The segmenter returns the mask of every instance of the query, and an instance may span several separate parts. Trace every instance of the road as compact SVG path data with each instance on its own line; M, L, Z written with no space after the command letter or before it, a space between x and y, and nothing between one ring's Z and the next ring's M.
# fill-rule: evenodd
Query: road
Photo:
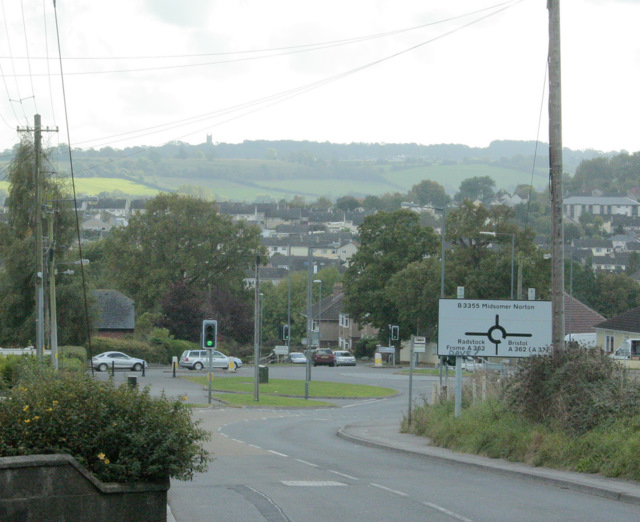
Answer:
M216 455L208 472L198 475L193 482L172 481L169 499L172 514L178 522L211 520L220 521L358 521L457 520L484 521L593 520L638 520L638 506L459 465L363 446L337 438L336 433L343 426L360 422L381 420L399 422L407 409L408 377L387 369L318 367L313 370L313 379L376 384L396 388L400 395L382 400L343 401L335 408L292 410L209 408L195 409L194 414L214 435L207 447ZM207 397L205 391L190 388L190 383L160 377L169 395L187 393L193 403ZM271 378L304 378L304 368L270 367ZM433 377L420 376L414 382L414 395L428 394ZM151 370L143 380L153 382L155 370ZM252 374L252 368L246 367L239 374Z

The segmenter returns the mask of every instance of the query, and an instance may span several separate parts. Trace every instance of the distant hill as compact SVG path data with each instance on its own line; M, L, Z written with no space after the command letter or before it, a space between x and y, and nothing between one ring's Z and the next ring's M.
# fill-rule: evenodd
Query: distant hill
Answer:
M408 191L415 184L427 178L440 183L450 195L454 194L463 180L475 176L489 176L496 181L496 188L511 191L518 185L529 184L540 190L546 188L548 181L548 144L520 141L493 141L486 149L453 144L426 145L410 144L369 144L363 143L341 144L283 140L279 141L246 141L240 144L208 143L197 145L175 142L159 147L136 147L119 150L108 147L98 150L73 149L75 178L108 178L99 184L85 185L103 187L105 192L127 189L116 180L124 180L141 185L152 191L190 188L194 192L201 189L221 200L276 200L302 196L309 201L325 196L333 199L346 195L361 196ZM564 149L564 171L572 174L581 161L612 154L595 151L575 151ZM55 154L61 175L69 172L66 154ZM6 151L2 159L8 161L11 151Z

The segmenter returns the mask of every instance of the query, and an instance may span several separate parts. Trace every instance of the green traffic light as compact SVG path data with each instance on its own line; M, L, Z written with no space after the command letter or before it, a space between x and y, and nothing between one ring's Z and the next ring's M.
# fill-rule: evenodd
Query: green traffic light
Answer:
M209 340L206 342L207 346L211 346L213 345L213 341Z

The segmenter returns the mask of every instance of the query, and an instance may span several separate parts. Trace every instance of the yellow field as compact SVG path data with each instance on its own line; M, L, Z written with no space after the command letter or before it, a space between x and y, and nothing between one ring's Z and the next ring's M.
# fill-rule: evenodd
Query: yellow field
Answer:
M75 182L77 194L97 195L104 192L111 193L115 192L120 193L124 196L155 196L159 191L137 183L128 180L112 178L76 178ZM0 181L0 189L8 193L9 189L9 183L5 181Z

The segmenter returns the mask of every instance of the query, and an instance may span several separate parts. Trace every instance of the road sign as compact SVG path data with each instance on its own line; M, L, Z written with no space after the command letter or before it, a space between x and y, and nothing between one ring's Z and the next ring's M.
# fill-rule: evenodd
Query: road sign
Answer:
M551 353L552 349L552 327L551 302L547 301L476 300L440 299L439 305L438 344L438 356L459 355L491 357L526 357Z
M413 349L414 353L422 353L426 352L426 337L418 336L414 336L413 339Z
M394 346L387 347L379 346L377 348L377 352L381 354L394 354L396 350Z
M289 347L285 345L281 346L275 346L274 349L274 353L277 355L288 355L289 351Z

